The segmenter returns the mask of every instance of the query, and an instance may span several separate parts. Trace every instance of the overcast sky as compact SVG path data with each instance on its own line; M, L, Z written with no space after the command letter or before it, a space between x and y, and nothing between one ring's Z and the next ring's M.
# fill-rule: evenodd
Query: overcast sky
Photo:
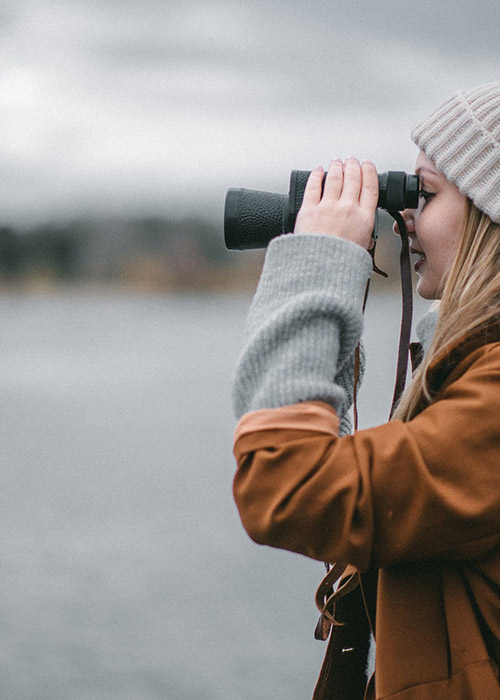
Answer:
M0 223L23 222L95 212L158 213L204 211L221 216L226 187L237 186L286 191L291 168L308 169L335 156L371 157L379 169L412 169L417 150L408 135L415 122L456 90L500 79L499 0L459 0L309 1L280 0L243 2L213 2L154 0L3 0L0 9Z

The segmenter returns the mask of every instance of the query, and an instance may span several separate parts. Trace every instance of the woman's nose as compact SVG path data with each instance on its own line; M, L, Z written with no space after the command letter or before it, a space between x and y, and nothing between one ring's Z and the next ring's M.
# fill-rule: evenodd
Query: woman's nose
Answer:
M408 232L414 232L415 228L414 227L414 215L416 210L410 209L405 209L404 211L400 212L403 219L406 225ZM396 235L400 236L400 231L396 220L393 225L393 231Z

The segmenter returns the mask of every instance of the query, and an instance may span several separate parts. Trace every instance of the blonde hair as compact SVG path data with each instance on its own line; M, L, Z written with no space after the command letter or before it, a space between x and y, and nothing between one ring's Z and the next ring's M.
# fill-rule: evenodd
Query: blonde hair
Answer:
M416 371L409 386L403 395L392 418L407 421L414 417L423 407L431 402L432 397L427 380L427 370L436 358L465 337L493 322L500 313L500 225L494 222L474 205L471 200L467 199L459 246L443 289L441 300L437 302L439 309L439 316L433 339L424 359Z

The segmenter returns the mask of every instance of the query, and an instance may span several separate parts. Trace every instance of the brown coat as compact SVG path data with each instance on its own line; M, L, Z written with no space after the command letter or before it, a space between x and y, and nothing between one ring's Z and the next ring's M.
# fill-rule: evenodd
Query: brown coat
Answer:
M498 670L500 659L500 344L498 335L493 343L477 336L436 361L429 374L435 394L433 402L407 423L396 421L338 438L338 418L332 408L317 401L274 409L263 409L244 415L237 427L234 448L238 466L233 491L244 527L256 542L297 552L324 562L345 561L378 582L374 633L377 647L374 695L379 699L404 700L500 700ZM331 670L323 668L315 698L351 700L341 689L342 681Z

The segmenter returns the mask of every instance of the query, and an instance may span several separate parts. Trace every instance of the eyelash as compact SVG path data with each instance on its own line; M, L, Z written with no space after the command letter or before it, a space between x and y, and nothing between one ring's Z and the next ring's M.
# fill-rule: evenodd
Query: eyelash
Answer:
M423 198L426 205L429 201L431 201L435 194L427 191L423 189L421 189L419 195L419 196Z

